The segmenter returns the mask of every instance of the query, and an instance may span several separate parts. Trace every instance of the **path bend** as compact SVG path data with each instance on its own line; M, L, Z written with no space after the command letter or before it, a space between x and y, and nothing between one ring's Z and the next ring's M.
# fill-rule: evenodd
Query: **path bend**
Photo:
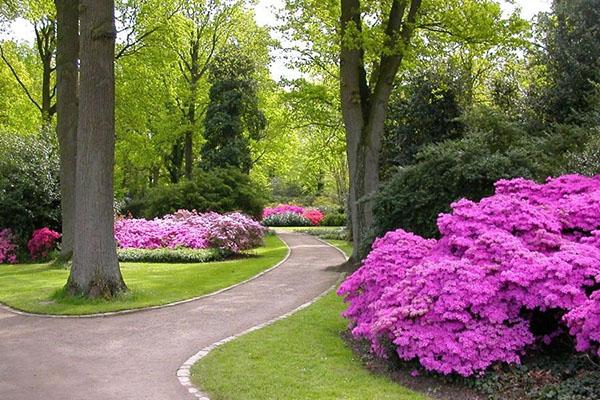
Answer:
M289 232L280 232L279 236L291 249L290 256L281 266L254 280L217 295L166 308L150 310L144 312L91 319L55 319L18 315L0 308L0 400L137 400L141 399L164 400L181 400L193 398L177 379L176 371L186 360L200 349L282 315L315 298L334 284L341 275L328 267L344 263L344 256L338 250L313 237Z

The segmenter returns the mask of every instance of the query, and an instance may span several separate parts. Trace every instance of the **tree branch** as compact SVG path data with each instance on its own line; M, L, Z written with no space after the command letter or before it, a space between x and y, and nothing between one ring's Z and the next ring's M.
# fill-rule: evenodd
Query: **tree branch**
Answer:
M39 110L41 113L42 108L39 104L33 97L22 80L20 78L17 72L5 55L2 45L0 45L0 56L11 72L14 77L29 99Z

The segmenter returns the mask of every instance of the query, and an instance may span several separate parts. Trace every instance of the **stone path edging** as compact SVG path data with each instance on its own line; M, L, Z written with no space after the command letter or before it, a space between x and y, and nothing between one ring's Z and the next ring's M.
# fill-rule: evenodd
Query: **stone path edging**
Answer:
M152 310L162 309L179 305L215 296L228 291L257 279L279 267L287 261L291 254L291 249L287 243L283 240L279 239L287 247L287 252L285 257L275 265L243 281L214 292L188 299L178 301L161 305L130 309L110 312L80 315L71 315L30 313L10 306L0 301L0 308L11 313L27 317L67 319L88 318L100 318L132 314Z
M225 344L252 332L256 331L271 325L279 321L286 319L299 312L311 306L334 290L344 279L345 274L342 274L336 283L311 301L303 304L291 311L278 317L250 328L238 334L230 336L203 348L183 363L183 365L177 370L176 375L181 385L185 387L192 396L198 400L211 400L209 396L200 389L192 384L191 379L191 369L193 365L205 357L212 351ZM347 261L349 257L339 248L331 244L320 238L311 235L305 234L314 238L325 244L334 248L340 252Z

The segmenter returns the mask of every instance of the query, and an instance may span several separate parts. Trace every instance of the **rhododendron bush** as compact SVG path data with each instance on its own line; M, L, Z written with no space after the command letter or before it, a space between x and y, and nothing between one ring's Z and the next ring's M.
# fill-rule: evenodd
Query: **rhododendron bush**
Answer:
M5 263L16 263L16 251L17 247L15 243L15 238L13 232L9 229L0 229L0 264Z
M49 252L55 249L58 240L61 236L61 234L46 227L44 228L38 229L33 232L32 237L28 242L27 245L30 255L33 260L44 259L49 256Z
M215 213L198 213L191 211L180 210L176 213L152 220L138 219L118 219L115 223L115 237L120 248L154 249L163 248L176 248L181 247L195 249L216 248L235 253L261 246L266 229L257 222L240 213L221 214Z
M280 204L278 206L264 209L262 216L263 217L262 224L268 226L315 226L320 224L326 216L318 209L305 208L300 206L285 204Z
M390 232L376 241L361 268L344 282L339 291L349 305L343 316L350 320L353 336L369 340L373 351L384 357L390 343L402 360L416 359L427 369L445 374L456 373L466 376L482 371L497 362L519 363L522 355L535 344L547 343L563 330L575 337L577 350L599 353L600 335L600 177L589 178L576 175L568 175L539 184L523 179L498 181L494 195L477 203L462 199L452 205L452 212L438 217L441 240L427 240L402 230ZM535 328L536 316L542 315L551 322Z

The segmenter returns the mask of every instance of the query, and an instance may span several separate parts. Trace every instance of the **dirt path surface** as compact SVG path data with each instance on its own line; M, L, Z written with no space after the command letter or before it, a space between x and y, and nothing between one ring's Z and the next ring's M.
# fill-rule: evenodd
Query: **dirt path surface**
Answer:
M227 337L282 315L311 300L332 286L341 275L328 268L343 263L345 258L338 250L312 237L282 231L279 235L291 249L290 257L279 267L257 279L219 294L181 305L131 314L89 319L57 319L16 315L0 308L0 400L131 400L135 399L174 400L195 398L177 380L176 371L186 360L200 349Z

